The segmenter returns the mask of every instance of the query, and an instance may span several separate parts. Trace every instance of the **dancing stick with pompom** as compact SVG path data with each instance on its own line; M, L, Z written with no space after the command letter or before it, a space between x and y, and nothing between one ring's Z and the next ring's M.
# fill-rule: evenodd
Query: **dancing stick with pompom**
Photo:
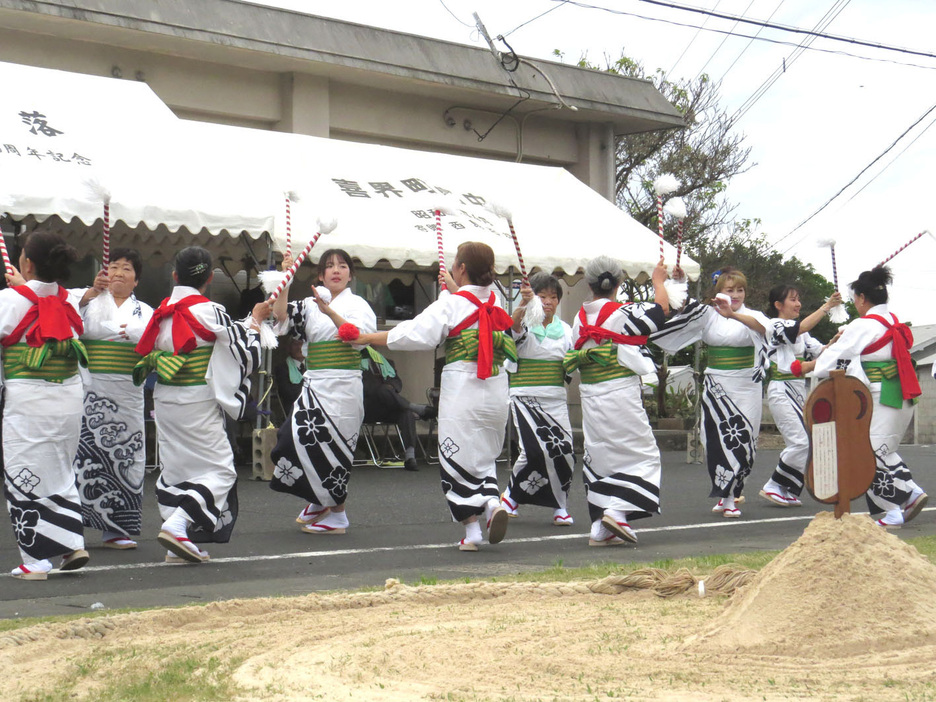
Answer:
M91 177L85 181L86 186L91 192L93 197L101 201L103 205L103 241L102 268L106 270L109 266L110 254L110 210L109 206L111 199L111 194L108 188L96 177Z
M663 259L664 255L664 219L663 196L676 191L680 185L679 181L671 174L662 174L655 179L653 186L657 199L658 227L658 233L660 240L660 258Z
M294 191L285 191L285 217L286 231L285 250L284 252L287 257L291 257L291 203L299 200L298 194Z
M839 292L839 288L837 276L837 267L835 251L835 247L836 241L833 239L822 239L817 242L819 247L827 247L830 249L831 255L833 275L833 282L835 291Z
M311 251L318 240L323 234L327 234L334 230L337 225L337 220L331 220L325 221L320 219L318 222L318 230L314 236L308 243L286 272L274 291L273 291L267 301L273 304L295 275L302 263Z
M835 251L836 240L830 238L820 240L817 244L821 247L829 247L831 254L833 277L834 290L838 293L839 289L837 274L837 265ZM831 322L835 324L842 324L848 321L849 316L843 303L829 309L828 314Z
M446 269L444 253L441 217L443 214L448 215L452 215L456 212L451 206L446 203L439 203L433 208L436 221L436 234L440 275L443 280L440 285L441 290L447 290L447 286L444 280Z
M678 226L676 262L673 271L674 280L683 278L681 266L681 256L684 227L684 221L687 215L687 210L685 202L680 198L676 197L668 200L664 209L667 214L677 219Z
M913 243L925 235L933 236L931 232L927 230L924 230L912 238L888 257L883 260L878 266L879 267L883 266L911 244Z
M491 202L486 205L487 209L497 216L503 217L507 222L515 248L517 254L523 286L530 286L529 278L513 222L511 210L498 203ZM541 326L546 317L541 301L537 295L527 306L525 314L526 325L531 328Z

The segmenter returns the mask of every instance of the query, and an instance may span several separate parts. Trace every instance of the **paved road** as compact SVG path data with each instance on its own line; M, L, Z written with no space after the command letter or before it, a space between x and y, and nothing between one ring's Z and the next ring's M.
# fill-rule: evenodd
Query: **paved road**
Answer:
M551 509L522 507L520 519L511 520L506 540L497 546L485 546L477 553L461 553L453 546L462 535L461 527L451 522L440 491L437 468L423 464L420 473L410 473L398 468L360 467L353 474L348 512L352 528L343 536L306 535L292 521L303 505L295 498L271 491L266 483L249 480L245 471L239 484L241 513L231 544L211 546L212 562L190 566L163 564L164 552L154 540L160 525L153 497L153 476L148 476L143 538L139 550L123 552L101 549L97 534L89 534L90 565L77 573L55 575L45 582L24 582L0 575L0 618L77 613L100 601L108 608L172 605L237 597L296 595L322 590L382 585L386 578L395 577L410 584L425 579L477 578L545 568L558 563L571 567L602 561L645 561L762 549L782 549L794 541L820 506L807 497L803 508L787 509L772 506L755 495L776 461L778 451L760 452L740 520L727 520L711 513L707 473L702 465L686 465L683 452L663 453L663 516L636 522L640 540L638 547L588 548L587 510L577 469L570 510L577 523L567 531L550 525ZM918 482L936 494L936 446L914 446L901 449ZM0 562L4 574L20 562L8 520L0 524ZM936 534L935 506L897 534L903 537ZM500 464L501 486L506 484L507 464ZM865 509L862 499L852 504L856 512Z

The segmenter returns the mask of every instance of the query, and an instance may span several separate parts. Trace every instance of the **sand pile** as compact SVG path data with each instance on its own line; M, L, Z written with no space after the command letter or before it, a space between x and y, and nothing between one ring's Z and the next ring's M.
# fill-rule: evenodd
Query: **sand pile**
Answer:
M847 514L837 521L830 511L818 514L801 537L771 562L733 598L712 629L687 643L688 649L803 657L846 657L874 651L897 651L936 643L936 567L912 547L873 523L868 516Z

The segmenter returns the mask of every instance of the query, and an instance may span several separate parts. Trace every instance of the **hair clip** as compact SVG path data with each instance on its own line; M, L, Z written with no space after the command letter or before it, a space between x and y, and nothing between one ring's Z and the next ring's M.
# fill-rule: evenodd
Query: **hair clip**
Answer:
M711 277L712 285L715 285L722 274L721 270L714 272Z
M202 262L190 267L189 272L192 275L198 275L208 270L208 264L203 262Z

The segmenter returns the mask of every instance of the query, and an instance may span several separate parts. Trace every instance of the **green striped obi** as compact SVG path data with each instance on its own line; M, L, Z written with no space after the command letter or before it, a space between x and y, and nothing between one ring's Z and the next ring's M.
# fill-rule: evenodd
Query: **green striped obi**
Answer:
M79 364L86 368L88 364L88 356L83 343L76 339L59 341L48 341L38 347L33 347L23 343L14 344L3 349L3 370L5 379L36 379L56 383L61 383L77 374Z
M632 370L619 364L617 358L617 346L610 341L588 349L570 350L562 361L564 371L570 374L577 369L580 374L580 379L583 384L594 384L620 378L630 377L636 375Z
M339 340L308 343L306 366L308 370L324 370L328 369L343 370L352 370L361 371L362 361L360 352L354 349L351 345Z
M122 342L98 340L83 340L88 353L88 368L91 373L102 373L128 375L132 375L134 368L142 358L135 350L135 344Z
M870 382L875 383L881 383L880 401L883 405L898 409L902 409L904 400L896 361L863 361L861 365ZM918 398L914 398L911 402L916 403Z
M771 363L768 377L770 381L780 381L803 380L799 378L791 373L784 373L779 371L778 367L775 363ZM802 362L803 358L797 358L798 361Z
M755 350L753 346L745 347L717 346L708 346L708 368L720 370L737 370L753 368L755 364Z
M467 329L461 331L458 335L447 338L445 344L445 363L447 364L459 361L477 362L479 345L477 329ZM497 376L504 362L509 359L514 362L518 360L515 342L510 336L500 331L494 331L492 335L493 351L493 365L491 371L491 376Z
M564 382L563 360L547 360L541 359L519 358L517 371L509 375L509 387L554 386L562 387Z
M134 385L139 386L143 384L150 372L155 370L157 374L157 382L162 385L171 386L197 386L206 385L206 375L213 349L213 345L207 345L196 348L188 354L175 354L165 351L153 351L142 358L135 366L132 372Z

